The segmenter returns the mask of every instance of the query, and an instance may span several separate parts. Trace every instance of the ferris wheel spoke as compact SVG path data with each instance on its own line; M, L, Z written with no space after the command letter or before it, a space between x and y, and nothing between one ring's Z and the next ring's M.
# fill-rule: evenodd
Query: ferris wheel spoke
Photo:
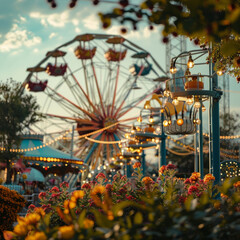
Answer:
M91 59L91 64L92 68L95 81L97 89L98 95L100 102L100 104L102 108L103 115L106 116L105 109L103 103L102 96L100 91L97 77L93 62Z
M95 111L99 113L98 111L92 102L89 97L89 94L86 93L83 88L80 84L76 77L75 76L72 72L69 66L68 68L71 73L71 75L77 85L80 89L86 99L91 106L94 110ZM87 87L87 82L85 77L85 83ZM84 65L83 69L84 69L87 67ZM86 103L84 102L86 101L82 100L83 103Z
M141 99L135 101L133 104L126 106L127 110L119 113L118 118L120 118L124 115L126 114L133 109L138 105L145 99L153 94L154 91L151 92L147 94L146 94L140 98Z
M69 103L73 105L75 107L80 110L92 119L98 120L97 119L97 117L93 114L80 107L76 104L71 101L59 93L55 92L57 95L61 97ZM54 90L50 88L53 92L54 92Z

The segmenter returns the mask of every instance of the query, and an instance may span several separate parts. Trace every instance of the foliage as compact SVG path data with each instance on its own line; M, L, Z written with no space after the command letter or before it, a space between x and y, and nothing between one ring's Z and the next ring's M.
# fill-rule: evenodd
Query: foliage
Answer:
M112 184L107 183L105 175L101 174L97 176L96 181L84 184L81 190L74 191L63 203L61 202L58 207L52 209L57 212L64 222L63 226L58 225L49 227L52 213L49 213L41 208L35 208L24 218L19 218L13 232L5 232L6 239L102 239L192 239L235 239L239 235L240 211L240 181L236 181L226 180L222 186L218 187L222 194L222 198L218 199L211 194L218 188L213 186L214 177L210 174L206 175L204 179L200 179L200 173L193 173L189 179L184 180L175 178L176 168L173 164L162 167L159 172L160 176L157 183L150 178L141 176L140 166L135 166L134 181L128 181L125 176L118 174ZM129 193L134 198L128 199ZM41 200L45 194L41 193Z
M215 63L215 70L219 70L228 71L240 81L240 28L239 24L240 20L240 4L239 0L217 0L197 1L176 0L172 1L160 0L143 0L139 1L119 0L117 6L109 11L99 13L103 28L109 28L115 21L124 26L121 30L122 34L127 33L127 27L137 30L140 24L144 25L148 25L150 30L154 29L154 26L161 26L164 44L168 42L170 37L176 37L180 35L188 37L197 45L213 43L213 50L211 56ZM68 7L72 8L76 6L76 1L71 1ZM54 9L57 5L57 1L51 0L50 3ZM93 0L93 4L96 5L107 1Z
M19 213L24 206L25 204L25 199L19 194L15 191L7 188L3 186L0 186L0 233L5 230L11 230L12 228L13 222L16 221L17 217L17 213ZM0 238L1 240L1 235Z
M7 161L9 171L10 160L16 157L17 153L11 151L10 149L19 147L21 136L20 136L26 128L28 128L31 124L35 123L41 119L41 115L36 112L39 108L35 98L31 95L25 94L21 86L21 83L16 82L11 79L6 82L0 82L0 141L1 147L5 148L4 152L0 152L0 161ZM8 173L8 182L10 177Z

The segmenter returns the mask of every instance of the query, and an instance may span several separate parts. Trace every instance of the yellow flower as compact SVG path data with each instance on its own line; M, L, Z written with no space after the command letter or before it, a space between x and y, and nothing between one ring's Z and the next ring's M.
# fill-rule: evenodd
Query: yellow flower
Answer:
M22 222L18 224L14 227L14 233L19 236L23 236L27 235L28 231L28 227L27 224L26 224Z
M206 174L204 178L204 183L208 183L210 181L214 181L215 179L215 178L212 174L208 173L210 174Z
M77 200L78 199L82 199L83 198L85 194L84 191L80 190L76 190L78 191L74 191L72 195L72 197L76 199Z
M36 232L35 234L27 236L25 239L26 240L47 240L47 237L44 232Z
M59 227L59 232L58 230L59 238L64 239L72 239L75 233L74 230L74 226L72 225L68 226L65 226Z
M35 225L40 221L41 217L39 214L35 213L32 213L28 215L25 217L25 220L26 224L31 225Z
M40 216L44 216L46 214L44 210L42 209L44 208L39 207L35 207L34 210L34 212L40 215Z
M84 218L83 225L84 223L84 227L85 229L92 228L94 226L94 222L91 220L86 218L85 220Z
M105 191L105 187L101 185L97 185L92 189L91 194L91 196L101 195L100 194L102 195Z
M70 199L69 204L69 208L72 209L76 207L76 201L71 201Z

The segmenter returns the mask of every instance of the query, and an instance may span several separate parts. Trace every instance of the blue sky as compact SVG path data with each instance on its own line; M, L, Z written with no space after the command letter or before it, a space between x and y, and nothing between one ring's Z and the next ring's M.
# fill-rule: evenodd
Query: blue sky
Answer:
M105 31L102 29L97 13L106 9L110 9L118 5L102 3L95 8L90 1L78 1L78 5L73 9L67 8L69 0L57 0L58 7L53 9L43 0L0 0L0 64L1 68L0 75L0 80L5 80L10 77L18 81L23 82L27 75L26 69L35 65L44 57L47 51L51 50L64 43L72 39L77 35L87 33L103 33L120 34L120 25L115 25ZM146 25L140 25L139 31L130 31L124 37L144 48L151 53L161 66L165 69L165 46L161 41L161 37L160 28L156 28L151 32ZM237 84L235 79L230 79L231 101L231 109L235 111L239 112L239 99L240 85ZM194 47L191 43L188 43L188 50Z

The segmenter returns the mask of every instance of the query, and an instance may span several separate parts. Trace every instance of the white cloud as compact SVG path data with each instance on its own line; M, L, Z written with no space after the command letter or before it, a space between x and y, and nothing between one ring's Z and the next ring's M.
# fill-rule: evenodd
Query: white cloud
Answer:
M73 25L77 26L79 24L79 20L75 18L76 19L72 19L72 21Z
M33 52L36 53L40 52L39 51L39 49L35 48L34 48Z
M95 30L99 29L100 23L98 17L94 14L91 15L83 19L84 27L89 28L87 29Z
M32 36L34 35L30 32L24 29L20 29L18 25L17 24L13 24L12 29L4 36L5 40L0 44L0 52L8 52L14 50L19 49L24 46L29 47L31 47L41 42L41 38L37 36Z
M50 40L51 39L54 38L57 34L53 32L49 35Z
M40 19L41 24L45 26L49 25L55 27L63 27L67 24L65 23L73 22L71 19L70 21L70 17L69 10L67 10L61 13L55 13L48 15L42 14L38 12L31 12L30 15L31 18ZM74 21L74 22L76 25L76 21Z
M0 39L2 37L1 33L0 35Z
M80 33L81 32L80 28L76 27L75 30L76 33Z
M20 15L20 19L22 22L26 22L26 18L25 18L21 16Z

